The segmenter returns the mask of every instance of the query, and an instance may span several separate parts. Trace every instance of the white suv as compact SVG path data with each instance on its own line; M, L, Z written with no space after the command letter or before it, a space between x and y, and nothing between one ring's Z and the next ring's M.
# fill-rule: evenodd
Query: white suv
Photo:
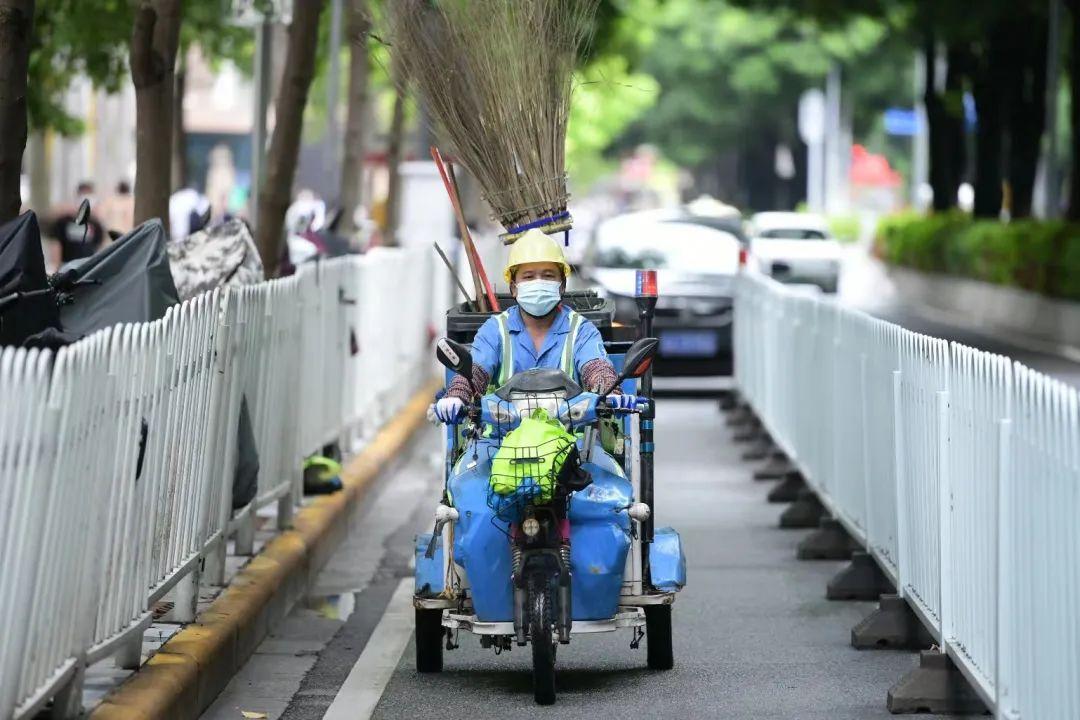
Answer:
M750 252L760 271L781 282L818 285L825 292L834 293L838 290L841 259L841 250L838 242L832 236L824 218L814 214L789 212L763 212L752 216L749 235L751 239Z

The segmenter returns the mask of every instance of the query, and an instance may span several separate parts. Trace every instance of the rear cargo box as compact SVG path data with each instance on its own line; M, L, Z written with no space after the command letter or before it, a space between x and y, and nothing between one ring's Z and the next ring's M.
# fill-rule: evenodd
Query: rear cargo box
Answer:
M592 289L583 291L570 291L563 294L563 302L595 324L605 341L633 339L636 335L635 329L621 326L613 326L615 307L610 299L600 298ZM447 313L447 334L453 340L464 343L471 343L476 331L494 312L474 312L464 303L451 308ZM497 298L500 305L504 310L517 303L510 294L498 294Z

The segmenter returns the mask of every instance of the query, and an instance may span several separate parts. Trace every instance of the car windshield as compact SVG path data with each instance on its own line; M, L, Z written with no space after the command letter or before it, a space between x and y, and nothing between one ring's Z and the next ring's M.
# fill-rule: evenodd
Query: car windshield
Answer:
M644 224L613 223L599 229L594 260L596 267L614 269L668 269L701 272L733 272L737 264L739 243L732 234L703 226L680 223L648 223Z
M800 240L823 240L827 239L826 234L819 230L804 228L776 228L763 230L758 233L758 238L771 239Z

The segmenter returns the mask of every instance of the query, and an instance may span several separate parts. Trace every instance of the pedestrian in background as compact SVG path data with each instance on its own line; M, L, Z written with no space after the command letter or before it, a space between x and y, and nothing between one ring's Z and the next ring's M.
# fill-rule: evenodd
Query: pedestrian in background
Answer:
M131 190L131 184L123 180L117 183L115 193L104 200L101 205L101 216L106 229L123 233L127 233L133 228L134 210L134 200Z

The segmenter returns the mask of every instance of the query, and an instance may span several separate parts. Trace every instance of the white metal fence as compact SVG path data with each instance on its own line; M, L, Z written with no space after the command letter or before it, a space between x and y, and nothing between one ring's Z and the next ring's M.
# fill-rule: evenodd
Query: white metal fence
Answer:
M172 308L159 322L114 326L55 353L11 348L0 349L0 623L0 718L32 716L51 697L77 711L80 673L86 664L116 653L125 667L138 665L143 630L150 624L153 604L172 589L181 597L175 620L192 620L201 561L207 561L207 581L222 581L227 534L237 531L237 552L250 552L256 507L277 500L279 526L285 526L302 495L302 459L335 439L354 449L432 376L428 345L434 303L430 251L386 249L302 267L298 275L253 286L214 291ZM249 404L260 462L258 498L235 517L230 510L241 398Z
M735 326L736 377L739 391L826 506L867 549L998 717L1033 720L1080 717L1080 395L1076 390L1003 357L918 334L843 306L815 292L781 285L761 275L742 274L738 281Z

